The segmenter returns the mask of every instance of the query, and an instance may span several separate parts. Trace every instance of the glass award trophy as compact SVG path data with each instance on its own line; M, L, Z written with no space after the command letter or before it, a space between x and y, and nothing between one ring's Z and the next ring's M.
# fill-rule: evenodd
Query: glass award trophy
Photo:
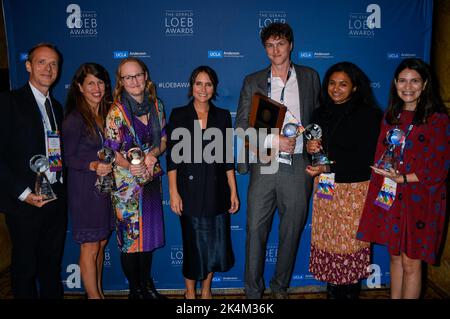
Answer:
M397 170L398 160L395 154L395 148L403 144L405 140L405 134L402 130L397 128L394 128L389 130L386 134L386 138L385 140L387 148L375 165L377 168L384 169L388 171L392 168L392 169Z
M115 185L114 180L112 173L110 173L104 176L98 176L95 185L98 190L103 193L109 193L115 188L114 185ZM96 153L100 162L106 164L113 164L115 161L115 153L113 149L106 147L104 147Z
M306 139L309 140L314 140L321 139L322 137L322 130L321 128L318 124L312 123L305 127L305 131L303 133ZM323 146L321 146L319 151L315 153L312 154L312 166L325 165L333 164L335 162L329 160L322 147Z
M294 123L288 123L283 126L282 132L283 136L290 138L292 137L296 137L303 133L304 129L301 125ZM277 157L278 162L290 165L292 164L292 160L293 158L292 154L284 152L279 152L278 155L278 159Z
M34 194L43 196L43 200L52 200L57 198L57 197L52 188L50 182L47 177L45 173L49 168L49 161L45 155L34 155L30 160L29 165L32 171L36 173L36 180L34 190Z
M131 165L137 165L144 164L145 158L145 153L138 147L132 147L134 148L130 148L127 152L126 157L128 161ZM149 172L146 169L146 171L143 175L139 176L135 176L136 180L139 185L143 185L151 181L152 179Z

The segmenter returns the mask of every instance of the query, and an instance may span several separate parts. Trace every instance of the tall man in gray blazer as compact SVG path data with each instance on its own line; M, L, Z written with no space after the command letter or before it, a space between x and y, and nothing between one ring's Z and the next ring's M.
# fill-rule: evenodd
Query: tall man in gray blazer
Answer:
M245 291L247 298L256 299L261 298L265 288L263 275L267 240L272 223L274 211L278 208L280 224L277 261L275 272L270 282L271 298L287 299L289 285L296 257L300 236L306 219L313 180L304 171L309 163L302 136L289 138L278 134L270 134L265 137L264 148L279 148L279 152L293 153L290 165L279 161L277 172L266 174L262 168L272 164L261 161L250 164L250 180L247 199L246 254L245 273ZM259 92L285 105L287 110L284 123L295 122L304 126L309 124L314 110L319 106L320 82L317 72L310 68L293 64L290 57L293 46L293 32L290 26L284 23L272 23L261 30L261 40L271 64L269 67L246 76L241 91L235 126L244 130L249 129L249 118L253 93ZM246 166L241 163L237 165L239 171ZM277 161L276 157L271 161Z

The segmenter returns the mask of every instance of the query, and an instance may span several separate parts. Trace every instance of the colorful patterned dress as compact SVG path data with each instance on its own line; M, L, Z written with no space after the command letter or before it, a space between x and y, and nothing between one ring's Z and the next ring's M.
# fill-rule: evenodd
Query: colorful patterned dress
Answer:
M396 197L391 208L386 210L374 204L383 182L383 176L376 174L372 175L366 202L357 235L358 239L385 245L391 255L399 255L402 251L410 258L423 260L428 263L435 263L440 244L445 223L446 205L446 186L445 182L450 164L450 121L446 114L435 113L429 117L427 123L420 125L415 125L407 138L404 153L404 164L399 166L398 170L402 174L415 173L420 182L409 182L405 184L397 184ZM379 159L386 148L383 144L387 131L393 127L384 120L382 125L376 153L375 160ZM408 111L403 111L400 118L401 123L398 127L406 133L415 113Z
M335 186L332 198L320 196L318 192L318 184L319 176L315 178L314 196L312 213L311 250L309 264L309 270L316 279L336 285L345 285L356 284L360 279L365 278L369 275L368 267L370 263L370 244L356 239L356 234L367 193L371 171L370 167L372 163L377 141L382 114L381 110L375 107L361 106L350 101L342 104L335 104L331 103L320 108L314 113L314 122L319 124L323 131L322 141L327 151L329 158L336 162L330 165L331 172L335 174Z
M119 249L125 253L144 252L153 250L164 245L164 239L161 180L159 177L143 186L138 185L135 179L128 170L117 165L113 168L117 189L112 195L113 205L116 215L116 232ZM116 100L110 110L106 120L106 145L121 153L126 159L126 152L131 148L137 146L135 137L136 133L142 143L152 145L152 128L151 119L146 126L136 117L132 118L129 110ZM157 112L161 129L161 137L165 136L165 120L162 102L158 101Z

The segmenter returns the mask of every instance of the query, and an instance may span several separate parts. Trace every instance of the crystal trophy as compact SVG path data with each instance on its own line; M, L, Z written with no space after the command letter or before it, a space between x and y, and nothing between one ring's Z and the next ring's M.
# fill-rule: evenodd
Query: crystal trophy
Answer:
M321 139L322 137L322 130L321 128L318 124L312 123L305 127L304 135L307 140L314 140ZM320 150L317 152L312 154L312 166L327 165L335 163L333 162L335 161L330 161L327 156L322 147L323 146L320 146Z
M50 182L47 177L45 173L49 168L49 163L48 158L44 155L34 155L30 160L29 165L32 171L36 173L36 180L34 190L34 194L43 196L43 200L52 200L57 198L57 197L52 188Z
M299 135L303 133L304 129L301 125L294 123L288 123L283 126L282 132L283 136L290 138L299 136ZM279 152L278 155L278 162L290 165L292 164L293 155L289 153L283 152Z
M110 173L104 176L98 176L95 185L98 190L103 193L109 193L115 188L114 185L114 179L112 173ZM115 152L112 148L104 147L96 153L100 162L106 164L113 164L115 161Z
M392 168L392 169L396 170L397 168L398 161L394 151L396 147L403 144L405 140L405 134L402 130L397 128L394 128L389 130L386 134L386 140L385 138L387 148L382 155L375 165L378 168L388 171Z
M126 157L128 161L131 165L137 165L144 164L145 158L145 153L138 147L132 147L134 148L130 148L127 152ZM139 185L143 185L151 181L153 179L152 178L147 170L146 171L143 175L139 176L135 176L136 180Z

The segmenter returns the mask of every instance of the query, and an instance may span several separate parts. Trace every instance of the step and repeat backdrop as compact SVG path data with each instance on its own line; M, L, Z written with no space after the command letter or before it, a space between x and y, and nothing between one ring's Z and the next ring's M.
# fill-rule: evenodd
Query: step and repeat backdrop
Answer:
M96 62L105 66L113 79L119 60L126 57L138 57L148 65L152 80L156 83L158 96L164 101L167 118L172 108L186 104L190 72L199 65L208 65L215 69L219 77L217 105L229 109L234 119L240 90L245 75L266 67L269 63L259 39L260 29L272 22L288 22L294 30L294 47L291 58L294 62L315 68L322 77L331 65L340 61L351 61L360 66L370 77L375 94L381 106L385 108L393 72L400 60L409 57L419 57L429 61L432 25L432 0L373 0L369 1L301 0L270 1L266 0L228 1L173 0L161 1L131 0L110 0L106 1L72 0L3 0L4 14L6 24L11 86L17 89L29 79L24 65L28 49L40 42L53 42L63 54L63 64L60 78L53 91L54 96L64 104L71 77L79 65L85 62ZM183 289L182 262L183 254L179 219L170 209L166 175L162 181L166 245L155 252L152 272L158 289ZM248 175L237 175L241 205L240 211L232 217L231 231L236 264L228 273L216 273L213 280L213 288L243 288L245 249L246 203ZM303 233L291 282L292 287L323 285L308 272L311 225L310 214ZM82 291L82 286L78 262L79 246L73 242L69 223L64 256L62 274L66 291ZM121 269L114 232L105 251L104 289L110 291L127 289L128 285ZM374 246L371 276L363 283L372 289L389 283L389 259L384 247ZM278 217L275 216L266 251L265 280L270 280L277 258Z

